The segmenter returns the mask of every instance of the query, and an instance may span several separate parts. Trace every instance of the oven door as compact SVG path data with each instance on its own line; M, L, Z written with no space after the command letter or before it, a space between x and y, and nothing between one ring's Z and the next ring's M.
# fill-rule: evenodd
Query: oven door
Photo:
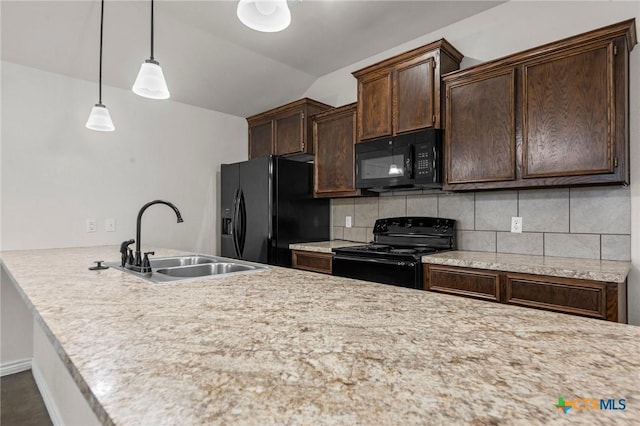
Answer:
M335 254L333 258L332 269L332 274L338 276L394 285L408 288L423 289L422 278L422 267L421 263L415 260L409 261L403 261L374 258L366 258L339 254Z
M412 144L398 143L391 138L385 138L356 144L356 188L363 189L381 188L411 185L414 177L413 166L414 159Z

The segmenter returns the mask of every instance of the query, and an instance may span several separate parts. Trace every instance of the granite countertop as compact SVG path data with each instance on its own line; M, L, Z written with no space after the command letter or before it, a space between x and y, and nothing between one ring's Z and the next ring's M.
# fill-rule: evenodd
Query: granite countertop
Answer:
M631 262L541 256L465 251L452 251L423 256L421 261L425 263L503 271L590 280L606 282L623 283L626 279L631 267Z
M330 240L332 241L312 242L308 242L292 244L289 245L289 248L293 250L298 250L315 252L328 253L332 253L332 249L337 248L365 245L368 243L361 242L357 242L341 240Z
M277 267L256 273L157 285L117 270L88 271L94 259L117 260L117 247L87 248L2 252L2 259L22 295L103 424L377 424L604 424L637 424L640 399L640 327L342 278ZM626 398L625 411L563 412L554 407L559 398Z

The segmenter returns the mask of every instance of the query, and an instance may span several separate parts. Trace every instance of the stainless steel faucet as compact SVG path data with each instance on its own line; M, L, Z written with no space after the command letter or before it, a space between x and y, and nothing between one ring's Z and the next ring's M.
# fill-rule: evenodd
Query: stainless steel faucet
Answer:
M143 262L140 249L141 249L141 220L143 214L147 208L155 204L163 204L173 208L177 218L177 223L182 223L183 221L181 214L177 207L170 202L162 200L155 200L144 204L137 215L136 232L136 237L135 241L136 245L135 256L132 266L141 268ZM131 255L127 256L127 251L128 245L133 243L135 240L129 240L121 243L122 265L124 267L126 263L131 264ZM148 253L153 255L153 252Z

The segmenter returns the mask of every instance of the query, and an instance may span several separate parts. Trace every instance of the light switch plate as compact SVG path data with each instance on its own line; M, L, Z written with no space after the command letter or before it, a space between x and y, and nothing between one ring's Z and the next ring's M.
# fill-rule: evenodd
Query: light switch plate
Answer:
M349 228L352 227L352 216L346 216L345 221L345 227Z
M115 232L116 228L116 222L114 218L106 218L105 221L104 226L105 232Z
M522 217L512 217L511 224L511 232L514 233L522 233Z

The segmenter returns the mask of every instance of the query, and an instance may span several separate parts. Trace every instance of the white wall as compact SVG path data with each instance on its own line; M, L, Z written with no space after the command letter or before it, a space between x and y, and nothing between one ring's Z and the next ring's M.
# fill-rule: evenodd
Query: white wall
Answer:
M635 17L637 28L640 23L640 1L612 2L554 2L518 1L503 4L397 47L324 76L316 81L304 95L336 106L357 101L357 84L352 72L383 59L444 37L465 55L462 68L517 52L526 49ZM628 279L628 297L629 323L640 325L640 169L640 92L640 47L636 46L630 57L630 104L631 180L631 249L632 269Z
M1 207L2 211L1 248L5 250L116 244L135 236L136 215L141 206L150 200L161 199L173 202L181 211L185 223L178 225L171 209L161 205L150 207L143 218L141 243L216 254L219 238L217 188L221 163L240 161L247 159L247 127L245 119L170 101L154 101L137 96L130 91L104 86L103 103L110 109L116 132L96 132L84 128L91 106L97 102L97 83L79 80L7 62L2 62L2 148L1 152L2 180ZM85 233L85 218L97 218L98 231L94 233ZM104 218L116 218L116 232L104 232Z

